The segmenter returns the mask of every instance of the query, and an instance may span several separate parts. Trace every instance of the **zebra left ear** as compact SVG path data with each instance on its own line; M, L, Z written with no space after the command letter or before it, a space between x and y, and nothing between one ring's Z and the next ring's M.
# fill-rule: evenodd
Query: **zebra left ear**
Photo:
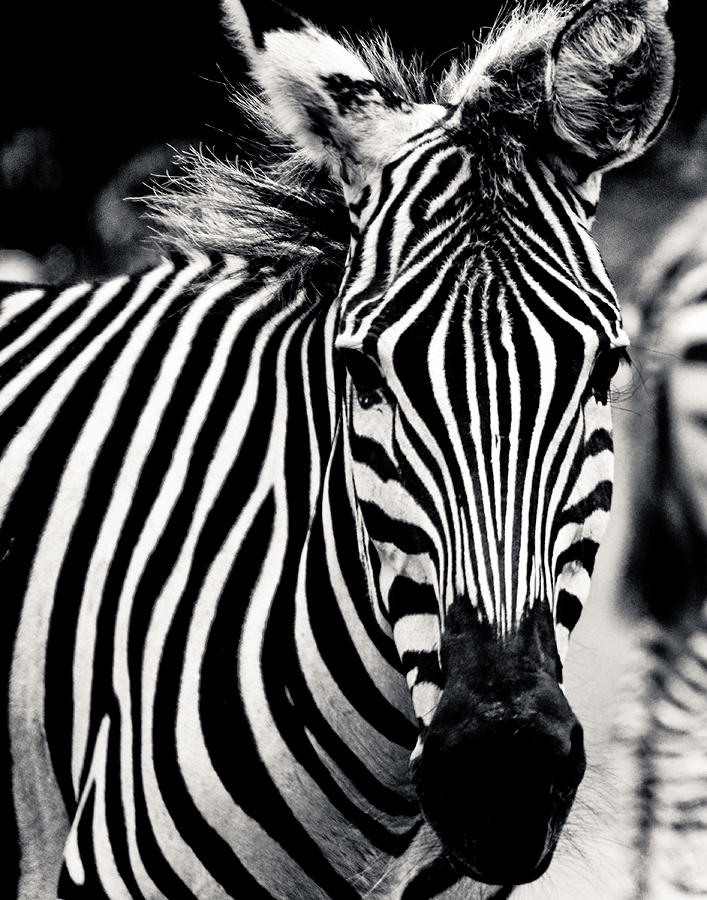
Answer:
M374 163L403 142L407 136L429 124L443 112L438 106L413 104L376 80L364 63L354 52L297 15L271 0L222 0L226 25L245 53L253 76L267 98L276 128L305 150L310 161L328 166L345 181L353 179L359 163Z
M565 23L555 40L548 62L546 90L552 128L560 141L559 155L562 162L581 176L619 165L640 154L659 133L673 106L674 50L672 37L666 21L667 0L589 0Z

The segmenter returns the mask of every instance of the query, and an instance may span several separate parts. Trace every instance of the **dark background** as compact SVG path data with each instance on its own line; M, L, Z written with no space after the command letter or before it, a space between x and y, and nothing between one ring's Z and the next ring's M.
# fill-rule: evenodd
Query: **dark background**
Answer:
M203 144L222 156L232 156L241 124L228 98L228 83L237 83L244 74L239 56L222 33L218 0L205 0L177 6L164 0L125 0L117 5L75 0L40 3L6 3L0 14L0 247L30 252L45 277L55 280L110 272L139 264L150 255L141 249L145 232L124 197L140 194L148 174L166 171L174 147ZM631 241L643 243L676 208L702 192L707 171L704 149L707 133L701 126L706 108L702 24L691 0L672 0L670 16L679 50L680 95L672 126L655 151L609 180L601 242L610 268L618 269L618 277L637 252ZM355 33L377 26L388 30L397 48L421 52L429 65L441 70L457 48L474 40L492 25L503 5L495 0L467 0L463 3L438 1L418 7L398 2L359 2L340 5L309 1L289 5L333 31L343 28Z

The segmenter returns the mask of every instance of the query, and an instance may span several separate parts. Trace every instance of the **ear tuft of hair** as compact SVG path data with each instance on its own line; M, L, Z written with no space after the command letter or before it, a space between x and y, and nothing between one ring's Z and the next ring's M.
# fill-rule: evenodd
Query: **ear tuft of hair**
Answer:
M306 28L307 22L293 11L272 0L259 0L255 3L249 3L247 13L242 4L236 0L222 0L223 20L227 30L237 42L241 44L247 56L252 58L255 52L264 49L264 36L269 31L298 31Z
M641 153L661 129L671 108L674 68L673 40L665 19L667 0L591 0L567 21L555 40L549 63L547 93L553 130L570 154L583 159L588 170L604 169L623 163Z
M346 186L356 184L364 171L373 169L394 154L408 137L421 131L442 117L445 109L435 104L414 104L372 73L360 53L270 0L223 0L226 22L244 52L253 78L265 97L274 123L281 134L305 152L310 163L331 170Z

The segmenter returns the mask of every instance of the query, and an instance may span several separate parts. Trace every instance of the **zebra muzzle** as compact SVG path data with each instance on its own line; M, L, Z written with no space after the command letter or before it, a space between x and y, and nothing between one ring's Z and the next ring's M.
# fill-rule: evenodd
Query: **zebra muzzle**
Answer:
M447 641L445 688L430 725L421 731L419 751L411 761L411 771L423 813L439 837L451 858L464 870L482 882L506 885L531 882L543 874L550 862L586 767L582 727L574 714L545 655L535 653L527 640L505 642L503 647L484 648L479 635L460 657L463 642Z
M477 879L492 884L518 884L533 881L546 871L585 769L582 727L571 713L563 723L510 720L475 721L440 732L435 721L422 740L422 751L413 766L413 776L423 812L454 860Z

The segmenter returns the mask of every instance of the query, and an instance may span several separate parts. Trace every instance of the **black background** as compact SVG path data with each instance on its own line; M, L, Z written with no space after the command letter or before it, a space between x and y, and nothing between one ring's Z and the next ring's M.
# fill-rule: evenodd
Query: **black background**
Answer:
M110 267L97 250L94 215L96 195L136 153L148 148L153 152L152 163L159 171L169 160L160 158L158 148L202 143L222 155L232 155L240 124L228 97L227 82L237 83L244 75L240 57L223 35L218 0L204 0L178 6L165 0L125 0L117 5L77 0L6 4L0 13L0 247L23 248L40 257L59 245L78 255L71 265L80 271ZM422 52L428 64L441 69L460 45L472 42L493 24L503 6L495 0L468 0L464 3L439 1L418 6L394 2L317 3L312 0L289 5L331 30L345 29L357 33L375 26L388 30L397 48ZM672 0L670 16L678 47L680 95L673 126L673 141L693 141L705 104L701 22L690 0ZM633 177L640 178L655 161L634 164ZM124 179L117 188L127 190Z

